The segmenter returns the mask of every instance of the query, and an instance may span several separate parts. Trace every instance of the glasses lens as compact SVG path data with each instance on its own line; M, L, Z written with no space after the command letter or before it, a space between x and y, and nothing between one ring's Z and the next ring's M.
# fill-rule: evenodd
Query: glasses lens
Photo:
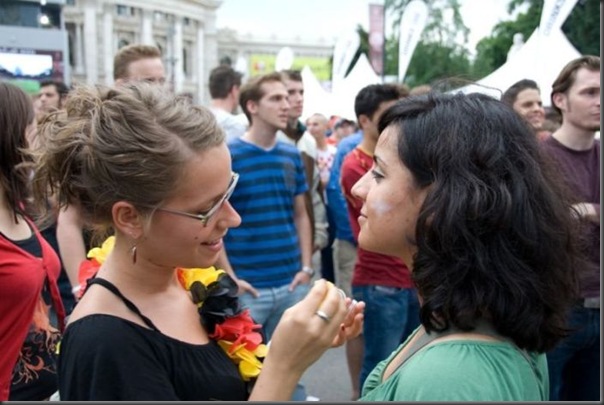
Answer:
M239 176L237 173L233 173L230 183L223 197L219 200L217 204L210 209L203 220L204 226L211 218L222 206L232 195L236 186Z

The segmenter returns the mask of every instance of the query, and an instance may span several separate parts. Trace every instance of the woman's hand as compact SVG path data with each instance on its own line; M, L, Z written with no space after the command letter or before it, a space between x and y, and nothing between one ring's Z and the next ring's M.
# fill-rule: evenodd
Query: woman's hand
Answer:
M289 400L297 383L307 368L315 362L329 348L341 345L348 339L358 335L362 327L364 303L358 303L349 311L350 299L342 296L338 289L323 279L316 281L305 298L285 311L273 334L268 354L263 363L263 367L251 396L250 400Z
M343 322L341 323L339 331L332 343L332 347L338 347L342 345L347 341L358 336L362 332L363 326L365 303L363 302L358 302L346 296L346 303L348 310L348 312Z
M246 293L250 293L254 298L258 298L259 297L259 293L251 284L244 280L237 278L235 281L238 287L238 295L242 295Z

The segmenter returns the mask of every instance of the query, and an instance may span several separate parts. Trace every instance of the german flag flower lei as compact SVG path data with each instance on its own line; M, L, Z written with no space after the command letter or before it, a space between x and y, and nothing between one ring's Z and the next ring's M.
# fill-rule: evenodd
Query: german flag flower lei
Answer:
M244 381L250 381L258 376L262 367L261 359L266 356L268 349L266 345L262 343L263 338L260 333L261 325L255 323L251 317L248 309L243 310L240 305L237 293L238 287L234 280L223 270L211 267L207 268L177 269L177 276L181 285L190 292L194 303L197 305L202 323L208 332L210 338L216 340L218 344L225 352L238 366L240 374ZM92 248L87 255L88 259L82 262L79 269L78 280L80 284L79 297L83 295L87 285L87 280L94 276L113 248L115 241L114 236L109 236L100 247Z

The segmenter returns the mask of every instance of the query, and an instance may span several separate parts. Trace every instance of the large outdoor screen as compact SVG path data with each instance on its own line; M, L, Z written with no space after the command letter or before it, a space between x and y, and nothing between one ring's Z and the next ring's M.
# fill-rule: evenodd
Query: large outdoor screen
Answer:
M39 80L50 79L53 75L53 60L51 55L45 54L34 54L10 53L0 52L0 77L8 79L28 79Z
M34 94L38 92L41 81L50 79L60 81L65 81L64 74L63 52L54 50L42 50L19 48L0 47L0 80L8 81L16 84L28 92Z

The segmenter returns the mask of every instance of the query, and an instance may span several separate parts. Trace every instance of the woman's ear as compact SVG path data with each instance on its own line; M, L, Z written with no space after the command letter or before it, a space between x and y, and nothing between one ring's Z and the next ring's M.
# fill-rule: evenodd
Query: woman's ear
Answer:
M134 239L137 239L141 237L143 233L143 217L135 207L131 203L123 201L117 201L112 208L113 225L123 233Z

